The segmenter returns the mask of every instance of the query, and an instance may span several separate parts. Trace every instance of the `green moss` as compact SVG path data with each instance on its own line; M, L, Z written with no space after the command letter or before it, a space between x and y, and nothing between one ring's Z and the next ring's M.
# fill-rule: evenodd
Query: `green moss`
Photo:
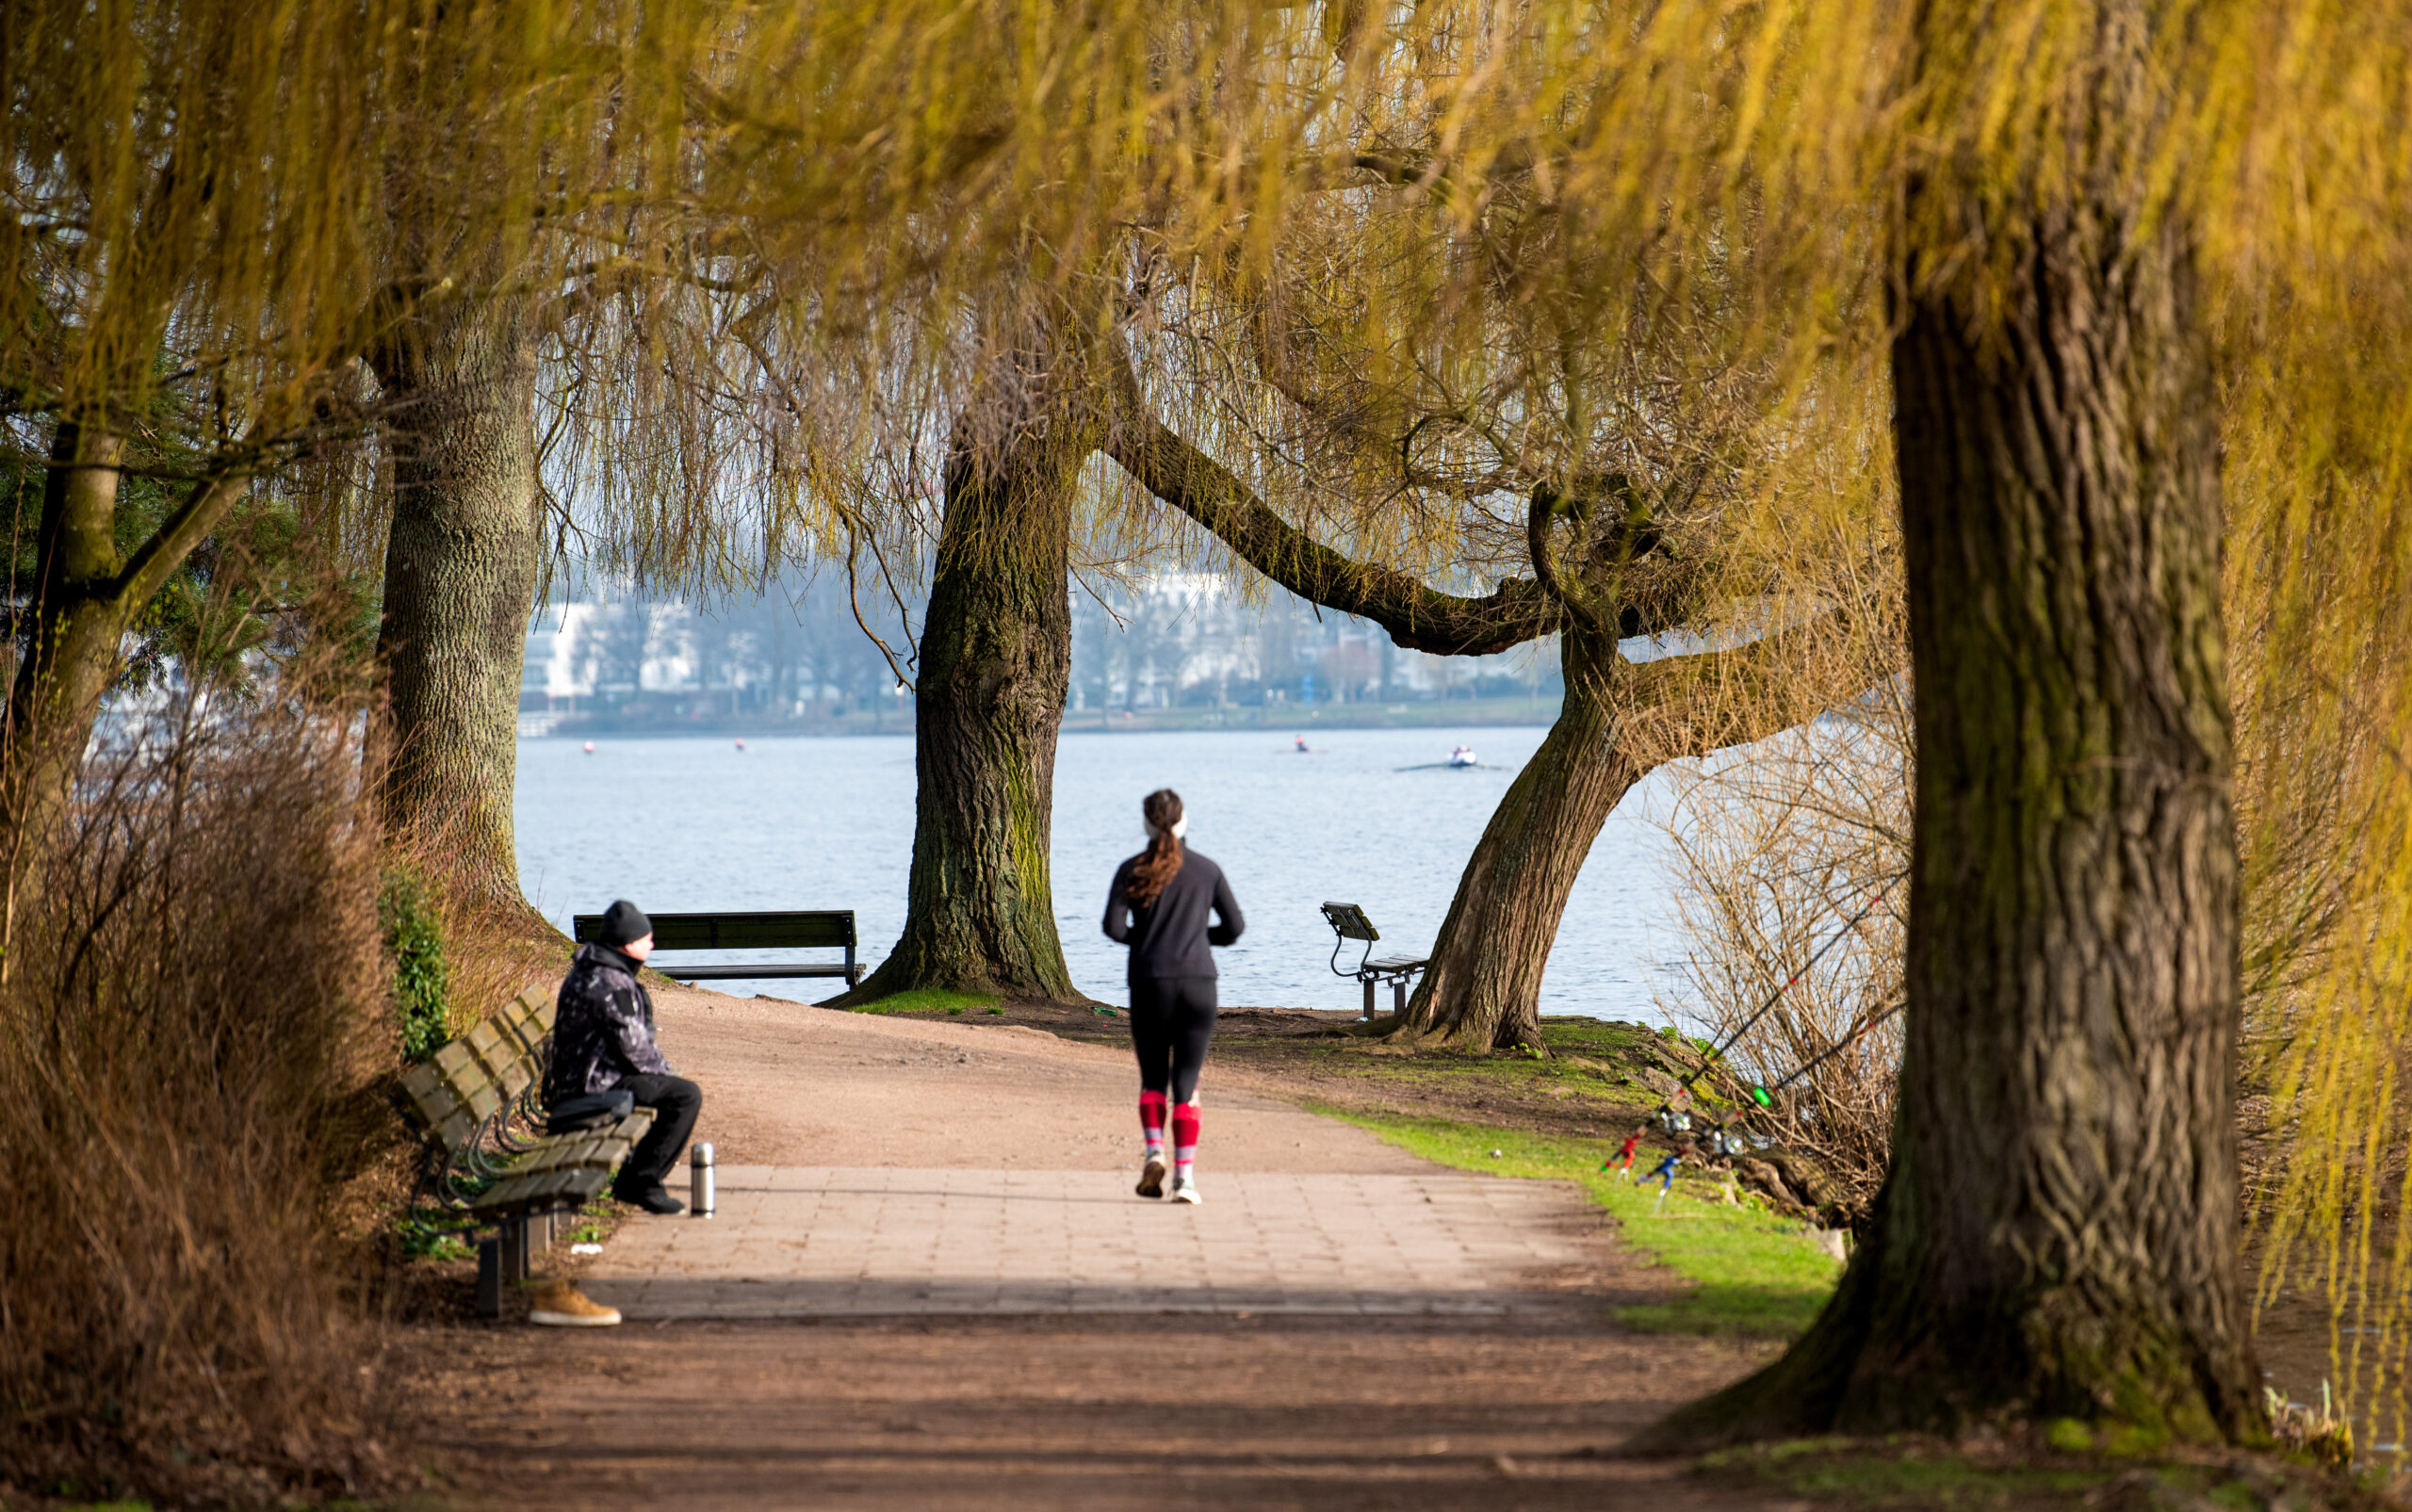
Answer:
M2109 1455L2130 1457L2137 1457L2159 1454L2168 1447L2170 1435L2157 1426L2127 1423L2113 1423L2104 1427L2100 1437L2100 1448Z
M1804 1329L1821 1309L1841 1269L1810 1240L1799 1224L1777 1217L1748 1197L1739 1208L1722 1203L1718 1183L1681 1177L1661 1210L1656 1187L1621 1181L1599 1168L1614 1147L1609 1141L1538 1135L1445 1120L1370 1116L1318 1105L1314 1110L1357 1124L1420 1156L1452 1166L1510 1177L1573 1180L1617 1217L1624 1243L1696 1284L1693 1292L1671 1302L1620 1309L1622 1322L1654 1331L1789 1339Z
M852 1008L853 1012L888 1015L908 1014L961 1014L968 1008L987 1007L992 1012L1002 1012L992 1006L997 1000L993 996L963 993L933 988L924 988L894 994Z
M2045 1424L2045 1441L2054 1450L2064 1453L2083 1453L2093 1448L2093 1433L2086 1423L2072 1418L2058 1418Z

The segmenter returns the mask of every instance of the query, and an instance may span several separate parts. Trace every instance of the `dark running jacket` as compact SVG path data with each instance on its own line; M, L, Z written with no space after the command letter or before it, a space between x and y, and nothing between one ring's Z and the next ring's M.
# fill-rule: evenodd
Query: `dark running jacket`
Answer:
M571 1097L610 1091L627 1076L640 1073L670 1074L671 1068L657 1047L650 997L636 976L637 962L611 947L592 943L579 949L560 992L544 1097L554 1106Z
M1138 855L1124 861L1115 873L1102 926L1107 936L1130 946L1127 981L1217 977L1218 971L1208 947L1233 945L1242 935L1245 921L1222 871L1210 858L1184 847L1182 866L1150 905L1133 903L1128 892ZM1210 925L1209 909L1222 920Z

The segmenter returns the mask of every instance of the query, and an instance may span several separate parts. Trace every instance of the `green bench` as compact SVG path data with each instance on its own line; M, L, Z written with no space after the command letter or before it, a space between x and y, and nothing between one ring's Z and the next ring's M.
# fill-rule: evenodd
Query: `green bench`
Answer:
M492 1232L479 1236L478 1307L482 1316L499 1316L504 1288L530 1277L534 1253L551 1247L555 1216L578 1211L605 1190L654 1117L651 1109L638 1108L615 1124L558 1134L546 1133L541 1089L557 1004L542 988L533 987L403 1074L398 1100L405 1118L423 1142L425 1157L412 1206L425 1195Z
M670 966L649 957L647 965L665 976L683 981L745 980L842 976L850 986L858 984L865 969L856 961L856 916L852 911L807 911L651 914L656 951L774 949L842 949L843 962ZM574 915L574 939L582 944L595 940L601 930L602 915Z

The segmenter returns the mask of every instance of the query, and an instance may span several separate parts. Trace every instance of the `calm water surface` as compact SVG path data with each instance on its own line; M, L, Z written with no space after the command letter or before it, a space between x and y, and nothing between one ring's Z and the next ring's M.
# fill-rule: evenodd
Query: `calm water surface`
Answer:
M1545 733L1538 729L1318 731L1310 756L1263 732L1072 733L1062 738L1056 777L1052 864L1059 929L1075 983L1100 1000L1127 1005L1122 951L1100 932L1105 888L1117 863L1142 847L1138 801L1157 786L1179 789L1190 814L1189 844L1223 865L1248 922L1243 942L1219 952L1224 1004L1354 1008L1361 989L1328 971L1333 939L1316 906L1326 899L1361 902L1385 935L1378 951L1429 949L1464 863L1497 801ZM748 739L742 751L728 738L598 740L591 756L571 739L521 741L516 803L520 864L528 897L566 930L571 915L627 895L649 910L854 908L864 959L874 966L893 943L904 920L915 798L912 739L901 737ZM1544 984L1542 1012L1657 1021L1651 984L1682 946L1663 919L1659 835L1648 818L1666 791L1663 777L1636 789L1609 821L1574 887ZM827 997L835 981L760 984L778 996ZM1475 746L1485 765L1476 771L1436 767L1456 743Z

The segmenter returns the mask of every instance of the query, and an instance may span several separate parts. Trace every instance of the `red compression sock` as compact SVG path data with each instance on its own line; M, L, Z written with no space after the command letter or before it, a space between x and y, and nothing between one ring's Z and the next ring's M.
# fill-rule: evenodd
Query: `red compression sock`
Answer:
M1145 1138L1147 1154L1150 1157L1162 1157L1167 1101L1166 1095L1161 1092L1143 1091L1139 1099L1140 1119Z
M1174 1135L1175 1171L1177 1179L1186 1179L1190 1178L1199 1134L1200 1122L1198 1106L1194 1102L1178 1104L1172 1111Z

